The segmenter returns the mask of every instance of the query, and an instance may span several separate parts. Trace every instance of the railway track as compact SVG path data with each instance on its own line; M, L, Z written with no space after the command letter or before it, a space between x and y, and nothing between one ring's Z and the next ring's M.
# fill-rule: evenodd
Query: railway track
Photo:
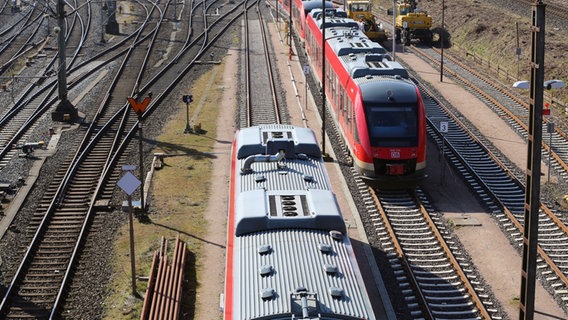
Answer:
M449 56L445 64L446 72L464 84L477 96L483 101L503 119L522 137L526 139L528 130L528 125L529 105L501 84L496 82L467 66L451 56ZM543 127L543 140L542 144L543 150L543 159L549 159L557 174L566 182L568 181L568 135L561 126L554 126L553 132L548 132L548 124L552 124L554 121L545 117ZM440 54L434 49L429 49L421 50L414 48L419 53L433 63L435 63Z
M13 97L14 102L12 106L6 109L0 116L0 170L7 165L12 158L20 152L14 148L17 146L25 144L30 132L31 132L36 121L54 101L52 97L55 93L56 85L56 81L52 81L42 89L39 89L40 85L54 67L58 56L53 56L50 60L39 72L40 76L34 78L34 83L26 87L17 99ZM84 20L76 13L69 22L69 32L65 35L66 43L75 48L73 52L69 57L69 66L75 63L80 51L87 36L87 31L90 18L90 10ZM25 32L28 36L24 43L24 47L36 47L29 43L42 34L40 27L33 30L29 30ZM16 63L20 57L24 52L20 51L11 56L4 66L7 68L14 63ZM16 35L6 40L5 46L7 47L16 41L20 38ZM2 58L12 54L4 52L0 54ZM5 67L0 67L0 75L3 68Z
M241 127L248 127L261 124L282 123L281 114L277 93L275 75L273 69L273 60L269 44L269 35L267 31L267 27L260 7L261 1L256 1L253 15L248 15L248 8L244 14L245 19L244 42L245 46L244 69L246 100L245 104L246 108L242 109L241 114Z
M58 317L62 309L61 305L69 295L69 284L73 279L85 243L100 210L106 210L120 173L117 169L133 151L132 141L137 134L141 140L142 121L150 116L173 89L191 69L198 65L198 60L215 42L242 14L237 8L247 2L237 3L210 22L206 22L207 10L204 2L199 2L191 9L201 17L201 28L190 29L198 34L193 37L187 36L186 41L165 65L156 72L152 72L148 63L155 54L153 45L167 11L169 3L162 4L163 9L155 5L148 11L147 20L157 19L152 23L145 23L137 31L127 52L121 52L118 56L124 60L116 66L117 72L92 120L77 133L80 143L72 156L54 179L31 221L27 235L31 242L25 242L28 249L17 270L13 270L13 278L0 306L0 310L5 318L19 318L29 316L36 318L51 318ZM145 113L136 115L122 97L133 96L138 98L151 92L159 92L152 100ZM143 31L150 35L143 35Z
M0 75L6 75L6 73L19 59L32 50L37 50L47 39L48 33L43 29L47 20L46 14L47 12L47 7L40 8L36 6L32 6L25 4L21 6L15 7L16 4L9 5L9 1L5 1L0 11L1 17L8 17L9 23L4 24L0 30Z
M442 106L441 102L433 102L427 99L425 103L429 120L429 132L434 138L451 165L460 173L489 210L495 213L495 218L515 248L519 248L522 243L522 239L524 219L524 197L525 189L523 172L513 164L485 139L474 126L454 111ZM545 286L557 301L565 301L567 289L567 274L565 264L566 240L568 236L566 225L567 220L566 213L561 211L552 203L542 203L539 218L539 246L538 251L541 259L538 263L538 271ZM443 120L449 124L447 133L439 133L439 124ZM484 96L493 97L486 90L476 89L484 92ZM562 304L563 310L568 310L567 304Z
M130 93L135 93L139 98L150 92L164 92L157 97L153 97L153 103L150 109L155 108L160 103L156 101L163 101L164 97L171 91L170 87L164 82L159 81L163 76L171 80L169 81L174 81L183 77L197 60L200 57L206 56L207 50L207 44L213 41L205 40L209 37L203 36L199 36L194 37L195 41L191 43L187 42L175 57L179 65L189 65L190 67L181 71L172 68L164 67L161 71L154 75L150 75L147 73L143 73L137 85L132 87L137 89L136 92L130 90ZM390 198L387 194L383 199L383 203L389 203L383 207L388 207L387 211L391 211L394 215L390 218L394 220L396 219L395 215L399 213L395 210L390 209L396 209L407 205L403 202L399 202L400 198L397 194ZM458 296L452 301L460 301L459 306L459 312L468 313L474 313L476 308L471 306L475 305L467 299L461 300L459 300ZM132 115L125 116L125 118L129 118L129 124L125 125L125 128L131 128L131 131L126 130L122 135L124 136L129 135L133 136L136 132L135 128L139 125L136 122L136 117ZM433 312L443 312L436 309L436 307L441 307L435 303L436 299L432 299L430 303L431 307L430 311L419 311L424 313ZM118 178L118 174L113 170L109 168L112 178L109 178L110 184ZM192 50L196 50L198 53L191 58L187 58L191 55L180 53L187 51L184 49ZM101 115L99 120L101 125L110 121L107 115ZM124 105L124 100L121 104L118 98L115 105L119 108L129 107ZM206 11L204 8L203 13L203 25L208 25L206 18ZM120 158L118 149L122 147L115 146L115 152L111 154ZM107 188L104 194L112 193L113 191ZM214 24L213 28L220 28L220 24ZM202 46L199 50L195 49L198 43ZM76 197L70 195L63 197L71 199ZM83 197L83 201L85 201L85 194L77 196L79 198ZM36 220L42 220L41 213L36 218ZM153 112L151 111L142 117L148 117ZM126 88L121 90L121 92L129 92ZM79 202L78 202L76 206L85 206ZM435 273L434 269L430 269L429 273ZM414 294L410 292L409 297L412 297ZM124 160L119 160L115 163L120 163ZM460 289L459 292L464 292L465 289ZM420 269L426 269L423 265ZM124 109L124 114L128 113ZM75 188L65 188L70 190ZM464 265L466 270L468 265ZM266 89L261 91L268 92ZM128 143L125 142L125 149L127 144ZM472 283L476 283L474 279ZM428 305L428 301L424 304ZM256 88L256 85L251 86ZM255 99L251 98L252 102ZM275 102L276 106L279 103ZM467 286L465 283L463 287ZM212 6L209 3L208 6ZM238 14L234 15L238 17ZM145 42L139 42L141 44ZM71 164L74 161L70 161ZM198 6L197 4L194 9ZM278 114L277 110L275 113ZM125 141L128 139L124 138ZM188 39L190 38L188 34ZM138 40L143 41L143 39ZM427 291L426 289L422 291ZM462 302L467 301L469 302Z
M561 5L561 2L556 3L555 1L559 1L557 0L550 0L546 1L542 1L547 4L547 11L546 9L547 14L549 14L558 18L565 21L568 20L568 9L565 5ZM517 2L527 6L531 6L535 1L533 0L517 0Z
M106 187L113 188L117 177L104 172L112 172L111 168L115 163L112 155L123 141L125 134L136 122L136 116L128 116L128 108L118 108L108 99L95 118L80 136L83 138L68 166L54 180L53 187L44 194L43 205L38 206L37 210L28 227L28 235L32 235L21 263L13 275L11 283L0 305L0 312L7 318L18 318L31 316L35 318L52 318L58 316L61 301L73 272L75 264L89 229L96 207L101 195ZM112 93L124 95L125 88L115 87ZM125 62L136 58L137 54L132 52L125 57ZM123 68L118 75L125 76L133 70ZM128 86L129 81L122 81L120 77L114 80L124 86ZM135 81L130 81L130 88L134 87ZM144 50L151 51L151 46ZM156 27L153 32L158 32Z
M418 188L414 191L396 191L370 190L376 205L379 209L378 213L369 213L369 218L375 227L374 231L380 239L398 282L412 318L424 318L428 319L445 318L449 319L474 318L492 319L502 317L499 309L494 307L495 303L486 292L468 257L460 250L440 215L431 208L427 208L428 204L427 196Z

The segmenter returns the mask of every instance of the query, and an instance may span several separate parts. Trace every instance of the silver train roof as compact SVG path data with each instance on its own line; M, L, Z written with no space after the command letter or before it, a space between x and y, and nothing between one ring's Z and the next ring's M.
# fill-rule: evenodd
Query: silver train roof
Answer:
M329 179L321 157L321 151L314 134L311 129L282 125L271 125L260 127L254 127L241 130L237 134L237 165L240 170L237 180L236 234L239 235L260 230L287 228L315 228L327 230L337 230L345 234L345 225L335 197L331 190Z
M359 270L357 265L349 238L341 233L310 229L281 229L247 234L236 238L234 243L233 278L233 319L374 319L372 307ZM308 318L303 317L303 310L308 311Z
M361 31L357 22L350 18L336 17L332 15L326 15L325 23L326 39L328 44L333 50L339 58L351 76L356 82L358 78L367 78L375 76L384 77L394 77L409 78L407 70L400 63L393 61L391 56L386 49L378 43L371 40ZM320 29L323 23L321 16L321 9L310 13L315 20Z
M283 125L268 125L243 129L237 135L236 152L240 156L236 164L238 170L246 168L236 175L236 234L233 245L233 303L234 319L305 319L302 312L307 312L309 319L374 319L372 309L335 196L332 192L329 180L314 133L309 129ZM251 162L252 157L265 161ZM283 149L286 155L276 157Z

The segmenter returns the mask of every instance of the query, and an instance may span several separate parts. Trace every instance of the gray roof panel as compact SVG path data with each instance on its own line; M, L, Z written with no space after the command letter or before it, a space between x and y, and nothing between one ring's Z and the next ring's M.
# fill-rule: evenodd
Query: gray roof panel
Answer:
M284 228L302 228L313 229L336 230L346 234L346 227L335 197L331 191L316 189L298 192L288 192L284 191L274 192L266 192L263 188L238 194L237 200L236 225L235 233L237 236L257 231Z
M235 260L234 313L238 319L291 319L291 314L301 315L301 300L294 295L298 288L305 288L306 296L311 297L313 302L310 314L313 318L318 314L322 315L322 319L349 319L369 319L370 302L367 297L359 270L353 267L356 263L348 236L342 236L339 241L329 232L318 230L305 231L307 230L287 229L260 232L237 237L235 244L236 259ZM261 253L256 249L263 246L270 249ZM331 247L331 251L321 250L326 247ZM262 293L266 294L263 300ZM338 291L340 295L334 296Z
M239 130L237 140L239 144L237 147L238 152L236 156L240 159L253 155L260 154L273 154L277 152L281 145L286 149L291 149L285 156L292 157L296 154L301 153L317 158L321 157L321 151L314 134L312 130L307 128L302 128L292 129L295 127L288 125L267 125L269 126L247 128L247 130Z

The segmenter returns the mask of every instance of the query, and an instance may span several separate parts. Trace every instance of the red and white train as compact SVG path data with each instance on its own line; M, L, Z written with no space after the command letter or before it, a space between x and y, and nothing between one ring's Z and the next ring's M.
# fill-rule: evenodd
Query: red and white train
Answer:
M227 240L225 288L222 300L224 320L267 319L376 319L349 237L344 220L331 187L319 145L312 130L295 126L272 124L242 129L236 133L232 148L232 155Z
M279 3L285 11L289 14L290 10L289 5L293 1L292 8L292 21L297 32L301 39L305 39L305 31L306 19L310 11L314 9L322 9L322 1L318 0L307 0L309 1L295 0L279 0ZM327 9L331 9L336 6L330 1L326 1L325 4Z
M407 70L394 60L381 45L368 39L359 29L356 22L337 9L326 9L325 26L326 47L324 56L322 49L322 29L323 17L320 1L294 1L292 11L300 14L306 14L302 23L294 23L298 33L304 40L304 45L317 81L325 78L325 94L334 116L334 120L339 128L349 150L354 166L364 179L375 181L383 188L397 188L415 185L425 177L426 163L426 120L424 106L419 89L409 78ZM308 3L319 2L320 6L307 11ZM321 62L325 58L325 69ZM326 75L322 76L324 68Z

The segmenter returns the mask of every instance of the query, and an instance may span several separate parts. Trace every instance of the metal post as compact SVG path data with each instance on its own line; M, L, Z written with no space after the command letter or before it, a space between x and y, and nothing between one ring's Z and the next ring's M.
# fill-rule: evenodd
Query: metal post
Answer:
M305 78L305 105L307 111L308 108L308 92L307 79L307 75Z
M289 0L289 31L289 59L291 62L293 53L292 44L292 33L293 27L292 22L293 24L292 17L292 0Z
M139 132L139 163L140 161L139 167L140 165L139 171L141 184L140 189L140 207L143 213L145 210L144 187L144 172L143 157L144 159L143 150L143 132L142 113L138 113L138 118L139 126L138 124Z
M325 128L326 124L326 95L325 91L326 77L326 67L325 69L326 62L325 47L326 41L325 24L326 10L325 1L327 0L322 0L322 50L322 90L321 94L322 100L321 114L322 124L322 154L325 155L325 138L326 132Z
M186 102L186 126L184 132L185 133L191 133L191 129L189 125L189 102Z
M392 55L393 61L396 61L396 18L397 14L396 5L396 0L393 0L393 19L392 23L393 27L392 40Z
M136 289L136 279L135 256L134 239L133 218L133 211L132 199L131 195L128 195L129 213L129 223L130 245L131 266L132 286L132 293L135 297L136 296L138 295Z
M56 29L58 45L58 63L57 70L58 94L59 102L52 114L52 121L64 121L71 122L76 120L78 115L77 111L68 100L67 82L66 73L66 56L65 37L66 33L65 14L65 8L64 10L65 2L62 0L57 0L57 27Z
M178 21L177 16L177 0L174 0L174 22L177 22Z
M403 22L403 26L401 34L401 42L402 46L401 53L404 54L405 52L405 46L406 40L409 35L407 32L407 28L406 27L407 23L405 22Z
M442 156L441 173L441 186L444 186L445 176L445 162L446 164L445 157L445 133L442 133L442 153L441 151Z
M101 10L100 14L101 18L100 20L101 26L101 43L105 43L106 42L105 37L105 28L104 19L104 15L106 12L106 8L105 10L106 5L104 1L102 2L101 3Z
M187 103L186 104L186 126L184 132L185 134L189 134L193 132L192 131L190 124L189 117L189 104L193 101L192 99L192 95L184 95L182 98L183 102Z
M545 4L540 0L535 0L532 5L532 18L531 65L529 120L526 181L524 226L523 237L522 274L519 313L519 320L534 320L536 270L538 235L538 219L540 203L540 176L542 133L542 117L544 82L545 18Z
M440 82L443 82L443 78L444 58L444 41L445 25L444 18L445 6L445 2L446 1L442 0L442 11L441 20L442 26L440 36L441 57L440 72Z
M519 31L518 22L516 22L516 37L517 45L516 49L517 61L517 80L521 79L520 78L520 59L521 51L519 39Z
M57 6L58 34L58 96L60 100L60 105L65 105L67 100L66 73L66 61L65 34L66 32L65 15L64 7L65 3L63 0L57 0Z
M552 150L552 137L554 129L554 124L553 122L549 122L547 127L549 134L549 143L548 162L548 169L547 180L550 184L551 166L551 155L553 151Z

